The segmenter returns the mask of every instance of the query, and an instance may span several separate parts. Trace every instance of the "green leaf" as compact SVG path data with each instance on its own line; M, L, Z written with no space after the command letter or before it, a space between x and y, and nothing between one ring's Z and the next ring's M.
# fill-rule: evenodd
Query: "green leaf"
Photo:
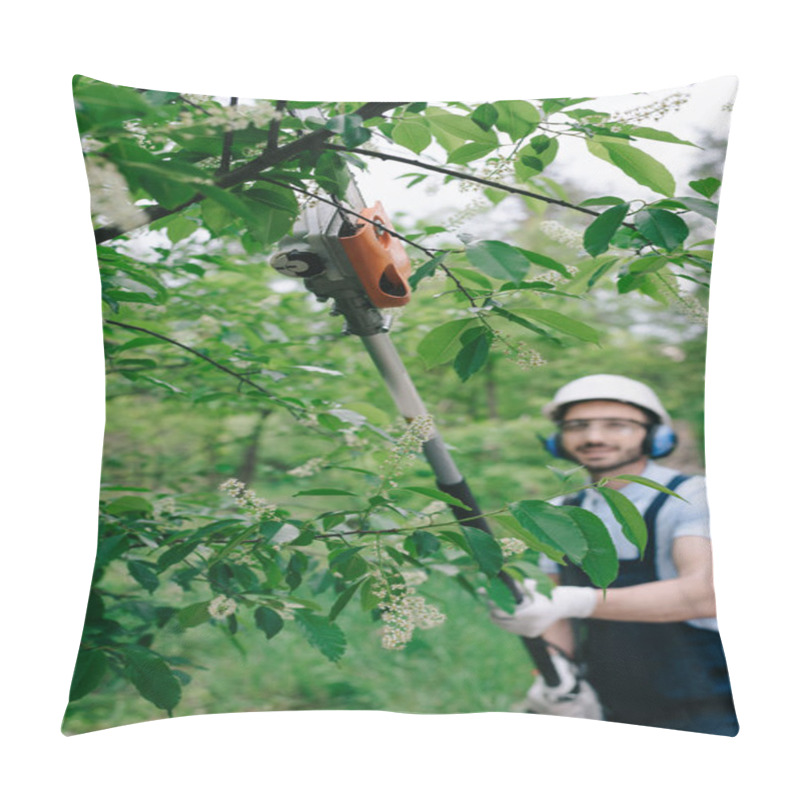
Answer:
M418 557L423 558L441 550L441 545L437 537L428 531L422 530L417 530L409 537L416 551Z
M393 128L391 136L396 143L418 154L427 148L432 143L432 135L429 128L420 122L410 121L402 121Z
M455 149L447 155L447 162L455 164L464 165L484 157L495 150L495 145L473 142L469 142Z
M701 179L689 182L689 186L698 193L709 199L717 192L721 185L721 182L718 178L711 177Z
M271 639L279 633L284 626L284 621L280 614L272 609L265 606L259 606L254 613L254 619L257 627L265 633L267 639Z
M199 541L193 541L189 540L173 546L160 555L157 561L157 571L162 572L169 567L180 562L194 551L200 543Z
M497 575L503 566L504 561L501 548L495 539L489 534L482 530L464 525L462 529L469 551L477 562L482 572L491 577Z
M688 145L696 148L698 146L687 140L681 139L669 132L649 127L635 126L623 126L622 132L635 137L671 143Z
M353 147L357 147L366 142L371 137L371 132L363 126L363 121L361 117L355 114L342 114L332 118L326 123L325 127L341 136L344 145L349 148Z
M127 563L128 570L131 576L144 588L151 594L159 585L159 580L151 565L146 562L138 560L129 560Z
M344 634L339 627L324 617L317 615L305 610L295 610L295 619L308 642L322 653L325 657L334 662L338 661L344 653L346 648L346 640Z
M363 582L363 580L352 584L341 593L334 603L328 615L328 620L332 623L350 601Z
M158 708L170 711L177 705L181 698L181 690L180 683L160 656L147 648L136 645L127 645L119 648L126 662L126 675L142 696Z
M675 192L675 181L673 176L663 164L648 154L622 141L599 136L592 139L586 139L587 147L592 154L617 166L626 174L638 183L669 197L673 196Z
M425 111L425 116L434 131L444 133L446 138L442 142L446 150L451 151L455 148L444 143L454 139L464 141L474 141L497 146L497 138L493 131L485 131L469 117L455 114L436 107L428 107Z
M499 306L492 306L492 313L500 316L510 321L536 333L541 336L555 343L561 344L559 339L551 334L546 330L524 318L507 310Z
M344 197L352 180L345 161L338 153L330 150L325 150L318 157L314 170L315 179L324 190L331 193L340 198Z
M423 360L428 368L450 361L458 353L462 346L460 337L464 331L479 324L473 319L461 319L451 321L438 326L427 333L420 342L417 348L417 353Z
M194 221L181 216L177 216L169 222L166 229L168 237L173 244L189 237L198 227L198 223Z
M487 583L487 595L490 601L496 604L499 608L507 613L513 613L517 605L516 601L512 592L502 579L498 577L494 577Z
M410 276L409 281L412 291L416 289L421 280L434 274L438 266L448 254L447 252L440 252L420 267Z
M291 231L296 214L281 210L245 196L244 200L247 207L247 214L244 219L249 232L254 239L262 244L271 244L276 242Z
M584 323L573 319L558 312L547 309L515 309L516 313L533 319L580 340L592 343L599 344L599 334L595 329Z
M81 649L78 654L70 689L69 702L79 699L94 690L100 683L106 671L108 664L108 658L103 651L95 649L91 650Z
M563 276L567 278L571 277L570 273L564 265L552 258L538 253L520 248L515 248L521 253L531 262L550 270L554 270Z
M581 529L564 509L550 504L544 501L526 500L511 504L509 508L514 518L528 531L543 542L566 554L573 562L580 563L588 552L588 545Z
M705 217L715 222L717 221L718 208L718 204L710 201L692 197L677 197L673 198L688 209Z
M614 476L613 480L622 480L641 484L672 496L687 502L683 497L658 482L648 479L638 475L621 474L621 475Z
M513 282L518 284L524 279L530 268L530 261L519 249L500 241L487 240L467 247L466 254L469 261L476 267L489 276L500 280Z
M540 135L532 138L528 144L520 150L515 165L515 175L521 182L541 172L551 163L555 160L559 149L558 138Z
M588 546L588 550L579 565L595 585L605 589L616 579L618 572L618 558L616 549L608 531L601 519L594 514L582 508L569 506L562 506L582 532Z
M537 109L527 101L498 101L493 104L498 114L495 127L511 136L512 141L517 141L533 132L540 122L540 115Z
M292 214L296 214L299 209L298 203L294 192L290 189L272 184L264 181L257 181L252 189L248 190L244 196L247 199L256 201L272 208Z
M493 286L491 280L475 269L462 267L449 267L448 269L451 274L461 282L473 285L492 292Z
M154 110L140 94L131 88L99 82L75 84L73 93L79 127L81 134L106 127L115 127L124 120L148 116Z
M630 273L633 274L651 273L656 272L670 262L666 257L653 254L634 260L627 265Z
M177 621L182 629L186 629L200 625L210 620L211 616L208 610L210 600L206 600L191 604L179 610L177 616Z
M625 203L611 207L602 213L585 229L583 240L584 247L589 254L596 257L608 250L612 238L624 220L629 210L629 203Z
M497 110L491 103L483 103L474 110L469 117L485 131L489 131L496 122L499 115Z
M669 211L656 208L644 208L635 214L634 221L636 228L651 242L657 246L672 250L680 247L690 232L688 227L681 217Z
M474 336L468 336L467 341L463 343L462 348L456 356L453 365L461 380L465 381L482 368L488 359L491 341L489 333L482 329ZM473 332L467 331L465 336Z
M422 495L426 497L444 502L451 506L455 506L469 511L469 506L465 505L462 501L443 491L428 487L406 486L401 486L393 491L400 491L411 492Z
M153 512L152 504L144 498L133 496L124 496L111 501L105 508L105 512L118 516L137 511L139 516L151 516Z
M622 527L623 535L638 548L642 556L647 543L647 528L643 518L636 507L626 496L615 490L605 487L599 487L598 491L605 498L615 517Z
M603 197L591 198L583 201L578 205L583 206L590 206L594 205L605 206L612 206L621 205L626 202L621 198L613 196L601 196Z

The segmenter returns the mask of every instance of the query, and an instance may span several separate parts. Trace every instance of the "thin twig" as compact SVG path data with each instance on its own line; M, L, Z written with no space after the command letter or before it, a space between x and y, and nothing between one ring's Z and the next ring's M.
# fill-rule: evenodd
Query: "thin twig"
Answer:
M229 172L232 153L232 148L235 130L231 129L225 132L223 138L223 143L221 161L220 167L217 174L225 174ZM238 103L238 97L231 97L229 107L236 107Z
M235 371L212 359L201 352L176 340L148 329L112 320L104 319L105 323L126 329L144 333L177 346L208 362L218 369L236 378L241 382L250 386L285 408L296 418L301 418L303 409L281 399L249 379L243 374Z
M561 200L495 181L421 161L391 154L359 148L348 148L344 146L330 143L322 145L327 149L347 152L405 164L429 171L443 174L463 180L476 183L510 193L528 197L573 210L595 217L601 216L599 212ZM635 227L627 223L622 223L628 227Z

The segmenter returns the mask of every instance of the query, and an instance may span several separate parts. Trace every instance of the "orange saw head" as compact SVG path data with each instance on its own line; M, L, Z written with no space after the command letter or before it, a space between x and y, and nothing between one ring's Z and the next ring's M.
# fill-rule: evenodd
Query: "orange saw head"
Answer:
M393 235L394 229L381 203L377 201L374 206L360 210L358 230L352 235L338 237L341 245L372 303L378 308L401 307L409 302L411 291L408 281L411 271L410 260L401 242Z

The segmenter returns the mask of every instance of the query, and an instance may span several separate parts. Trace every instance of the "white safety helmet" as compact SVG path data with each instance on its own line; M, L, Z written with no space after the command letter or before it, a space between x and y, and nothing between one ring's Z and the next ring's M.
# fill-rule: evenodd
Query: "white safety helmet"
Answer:
M557 391L552 401L543 406L544 415L554 421L559 421L561 409L571 403L595 400L608 400L632 404L655 414L662 425L670 426L672 421L654 391L641 382L619 375L597 374L582 377L567 384Z

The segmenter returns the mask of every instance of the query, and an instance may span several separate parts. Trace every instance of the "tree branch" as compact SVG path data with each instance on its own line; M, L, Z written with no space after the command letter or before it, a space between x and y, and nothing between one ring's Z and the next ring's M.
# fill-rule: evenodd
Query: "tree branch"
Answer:
M406 164L429 171L443 174L460 179L476 183L507 192L540 200L550 204L554 204L596 217L601 213L568 202L505 184L447 168L400 156L358 148L349 148L335 144L327 143L323 146L327 149L347 152L388 161L393 161Z
M256 178L261 171L293 158L303 152L321 147L327 139L334 135L333 131L321 128L303 136L280 148L263 152L260 156L232 171L215 178L214 183L218 188L226 189ZM174 208L168 209L158 205L143 209L148 218L147 224L184 209L204 199L205 195L200 191L188 201ZM404 103L373 103L365 103L353 113L365 120L378 116ZM99 244L134 230L142 225L134 225L128 228L121 228L114 226L104 226L95 230L95 242Z

